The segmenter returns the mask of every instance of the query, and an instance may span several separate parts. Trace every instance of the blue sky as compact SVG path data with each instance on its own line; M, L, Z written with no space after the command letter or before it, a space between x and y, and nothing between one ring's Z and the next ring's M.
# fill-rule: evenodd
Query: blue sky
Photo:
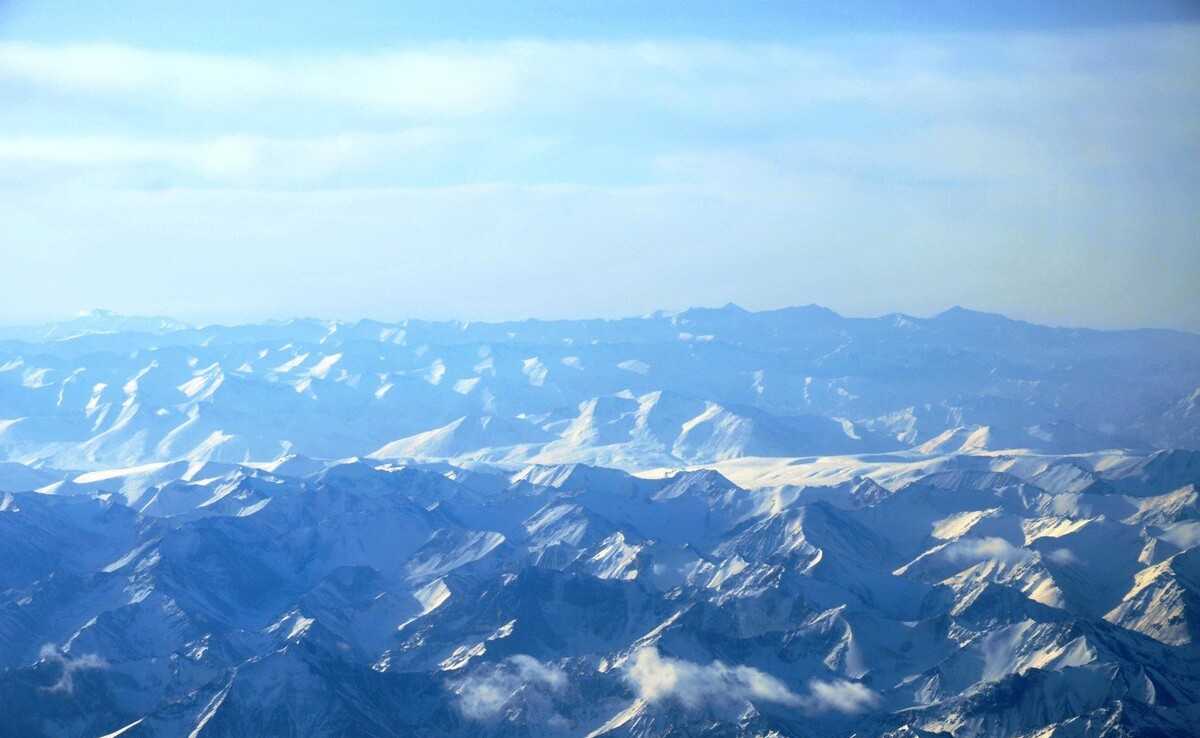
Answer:
M849 315L930 314L957 303L1059 325L1200 327L1200 209L1200 14L1191 3L1008 4L979 13L966 3L862 3L580 3L468 4L322 3L0 2L0 281L5 323L38 320L95 307L216 322L291 316L474 318L612 316L733 301L754 309L817 302Z

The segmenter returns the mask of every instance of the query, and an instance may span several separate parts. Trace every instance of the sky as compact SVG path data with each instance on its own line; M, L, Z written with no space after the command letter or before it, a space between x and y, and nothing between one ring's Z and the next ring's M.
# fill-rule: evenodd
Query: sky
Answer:
M208 323L290 317L478 319L612 317L733 302L753 310L817 302L846 315L933 314L955 304L1061 326L1200 328L1200 5L1194 2L962 3L842 2L838 3L592 2L556 3L230 2L0 0L0 323L37 322L96 307Z

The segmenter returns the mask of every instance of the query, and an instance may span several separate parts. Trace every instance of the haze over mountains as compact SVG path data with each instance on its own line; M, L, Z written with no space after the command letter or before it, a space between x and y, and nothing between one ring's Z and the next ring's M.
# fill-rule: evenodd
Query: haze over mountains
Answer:
M61 323L0 331L0 736L614 736L1069 738L1195 735L1200 697L1200 334L1149 330L1111 332L1044 327L957 308L934 317L845 318L817 306L753 313L731 306L619 320L474 323L296 321L196 328L164 318L131 318L99 312Z

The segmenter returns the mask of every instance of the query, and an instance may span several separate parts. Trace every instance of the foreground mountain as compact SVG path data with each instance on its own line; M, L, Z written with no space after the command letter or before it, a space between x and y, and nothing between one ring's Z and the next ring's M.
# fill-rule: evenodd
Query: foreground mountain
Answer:
M642 475L578 464L462 468L351 459L333 462L293 456L251 466L195 460L89 472L7 466L0 486L0 693L3 736L676 736L1189 736L1200 712L1200 509L1196 452L1112 452L1059 456L1029 453L900 453L799 460L721 462L743 485L709 468ZM800 484L780 483L781 463Z
M1022 448L1054 454L1122 448L1200 448L1200 416L1193 411L1200 384L1200 335L1166 331L1098 331L1044 327L956 308L929 320L899 315L870 319L844 318L817 306L753 313L731 306L621 320L529 321L512 323L340 322L305 320L245 326L190 328L165 318L128 318L98 311L61 324L0 330L0 460L77 469L100 469L174 460L265 461L293 452L312 456L534 463L589 463L632 469L713 462L748 456L794 456L884 452L907 448L925 453Z

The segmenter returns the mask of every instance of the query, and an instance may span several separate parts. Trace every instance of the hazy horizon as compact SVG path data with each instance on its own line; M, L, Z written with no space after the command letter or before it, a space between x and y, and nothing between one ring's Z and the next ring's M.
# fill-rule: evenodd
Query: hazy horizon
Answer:
M381 317L377 315L319 315L315 314L271 315L234 320L206 319L188 319L177 315L150 313L128 313L102 308L89 308L40 320L16 321L0 319L0 328L23 328L62 323L87 317L172 320L193 329L227 326L286 323L293 321L313 321L352 324L363 321L393 324L409 321L433 323L492 324L528 322L615 321L668 317L695 310L717 311L732 308L755 314L806 308L828 310L843 319L860 320L873 320L896 316L926 320L933 320L948 312L959 310L982 315L994 315L1010 320L1044 327L1101 331L1170 331L1187 334L1200 334L1200 330L1149 325L1144 326L1114 327L1036 321L998 312L977 309L968 305L950 305L942 309L923 314L895 311L873 314L852 314L814 303L802 303L755 308L727 301L721 304L690 305L684 307L660 308L640 313L617 313L609 315L521 315L505 318L476 317L468 315L433 316L409 315Z
M916 11L900 3L727 8L718 4L566 10L536 3L509 13L482 6L266 5L250 9L231 3L167 12L145 1L100 7L9 1L0 5L0 217L6 228L0 284L7 322L37 322L99 305L124 313L231 322L295 315L501 319L630 315L661 308L732 301L754 310L810 301L848 315L933 314L957 303L1034 322L1107 328L1159 327L1200 330L1200 251L1194 202L1200 180L1200 9L1185 3L1100 3L1072 9L1017 3L1005 10L934 8Z

